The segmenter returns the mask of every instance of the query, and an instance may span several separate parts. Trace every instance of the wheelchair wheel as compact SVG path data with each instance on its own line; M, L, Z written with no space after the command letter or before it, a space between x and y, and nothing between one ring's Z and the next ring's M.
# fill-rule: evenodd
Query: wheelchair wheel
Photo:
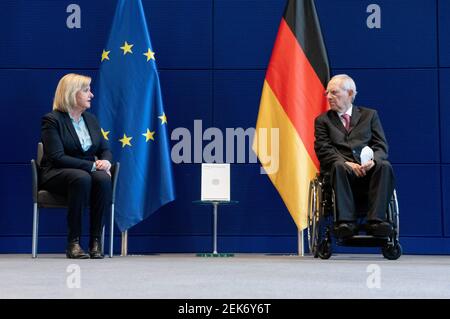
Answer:
M399 258L402 254L402 248L399 242L399 233L400 229L399 220L399 209L397 197L396 190L394 190L393 195L389 204L388 212L393 226L393 231L389 238L387 243L382 249L382 253L385 258L389 260L395 260Z
M319 258L318 251L319 238L320 216L319 204L320 202L319 195L320 191L317 179L315 179L310 182L308 204L308 239L309 251L315 258Z
M394 230L393 236L392 236L394 240L398 242L399 238L400 229L399 220L399 209L397 197L396 190L394 190L393 195L390 202L389 203L388 210L389 218L393 226Z
M331 242L327 239L321 241L318 247L318 255L320 259L328 259L332 256Z
M402 249L401 245L397 242L396 244L392 245L387 245L383 247L382 248L382 253L385 258L389 260L397 260L402 254Z

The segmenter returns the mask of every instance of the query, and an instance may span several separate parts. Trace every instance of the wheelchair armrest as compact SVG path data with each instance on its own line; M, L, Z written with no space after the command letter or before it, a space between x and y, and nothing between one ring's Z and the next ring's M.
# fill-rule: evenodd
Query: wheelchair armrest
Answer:
M112 184L112 202L114 205L115 201L115 197L117 181L120 168L120 163L118 162L114 163L111 168Z
M33 203L37 203L38 189L38 167L36 162L33 158L31 161L32 179L32 191Z

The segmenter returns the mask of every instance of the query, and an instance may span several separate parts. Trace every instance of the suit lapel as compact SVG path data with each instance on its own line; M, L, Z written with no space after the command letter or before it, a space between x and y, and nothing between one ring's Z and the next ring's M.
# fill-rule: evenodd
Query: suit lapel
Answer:
M91 121L91 117L86 115L86 113L83 113L82 115L87 128L91 138L92 145L95 145L97 140L97 135L93 134L95 133L95 130L93 130L93 124Z
M350 124L349 134L351 132L353 128L357 125L361 117L360 109L356 106L354 104L353 108L352 113Z
M344 134L347 134L347 131L344 126L337 113L338 112L332 111L329 112L332 123Z
M79 138L74 128L70 117L68 113L61 113L63 114L64 122L78 148L81 150L82 149L81 144L79 140Z

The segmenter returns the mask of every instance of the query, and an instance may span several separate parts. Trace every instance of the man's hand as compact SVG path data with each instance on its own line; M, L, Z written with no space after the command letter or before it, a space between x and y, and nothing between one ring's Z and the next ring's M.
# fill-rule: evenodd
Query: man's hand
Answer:
M363 165L360 166L364 169L364 170L366 173L372 169L375 165L375 162L372 160L371 160L367 162Z
M352 168L353 172L359 177L364 177L366 175L366 171L362 166L357 163L349 162L345 162L345 164Z
M101 170L109 172L107 171L109 171L111 167L111 163L107 160L98 160L95 162L96 166L96 170Z

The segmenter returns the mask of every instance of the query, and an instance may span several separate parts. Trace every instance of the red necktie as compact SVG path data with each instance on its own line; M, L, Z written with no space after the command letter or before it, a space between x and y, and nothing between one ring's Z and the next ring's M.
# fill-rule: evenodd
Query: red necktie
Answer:
M342 117L344 120L345 125L344 123L344 125L346 130L349 131L350 125L350 115L348 114L343 114Z

